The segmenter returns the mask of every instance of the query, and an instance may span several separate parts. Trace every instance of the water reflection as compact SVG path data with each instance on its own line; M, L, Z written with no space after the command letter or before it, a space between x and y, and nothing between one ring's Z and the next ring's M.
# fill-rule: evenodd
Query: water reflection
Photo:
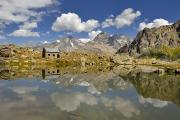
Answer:
M0 104L1 108L0 113L0 120L7 120L15 118L19 120L50 120L48 119L57 120L61 119L66 120L72 119L87 120L110 120L129 119L138 120L142 119L151 120L151 119L176 120L180 118L179 111L180 113L180 76L170 75L166 74L162 75L144 70L144 72L136 68L116 68L109 70L100 70L102 71L84 68L41 68L35 67L29 68L8 67L0 69Z
M174 103L179 106L180 106L180 76L170 75L166 74L162 76L161 75L150 73L152 74L144 73L139 73L133 74L135 73L130 73L127 78L134 86L139 94L143 96L145 98L150 98L159 99L163 101L170 101ZM149 100L147 101L152 101L150 100Z
M162 101L158 99L148 98L144 98L143 96L139 96L139 102L142 104L148 103L153 105L154 107L161 108L165 107L170 103L167 101Z
M112 109L112 108L119 111L125 117L129 118L133 116L134 115L138 115L140 114L140 110L138 110L134 104L130 101L120 97L110 98L103 96L93 96L92 94L86 93L75 92L71 93L67 92L69 93L53 93L51 96L51 97L53 101L56 105L58 107L62 110L69 112L77 110L80 106L80 104L84 104L83 103L91 106L99 104L102 104L103 106L109 108L107 109Z

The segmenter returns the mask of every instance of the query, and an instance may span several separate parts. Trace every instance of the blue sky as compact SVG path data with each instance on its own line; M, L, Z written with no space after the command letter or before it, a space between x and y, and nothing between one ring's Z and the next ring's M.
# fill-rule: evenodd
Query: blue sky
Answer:
M56 40L64 36L71 35L77 38L93 39L95 35L102 31L106 32L110 34L124 34L133 37L137 34L138 31L146 27L150 28L154 27L158 27L162 25L168 25L180 19L179 10L180 12L180 0L170 0L172 1L164 0L23 0L0 0L0 43L15 43L19 44L30 41L35 42L42 42L46 41L49 42Z

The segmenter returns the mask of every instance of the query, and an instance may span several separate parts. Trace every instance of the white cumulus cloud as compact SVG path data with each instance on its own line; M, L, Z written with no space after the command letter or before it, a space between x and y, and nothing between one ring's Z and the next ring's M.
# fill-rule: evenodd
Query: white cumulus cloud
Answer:
M69 12L70 13L65 14L65 13L61 15L61 16L57 18L55 22L53 23L52 30L57 32L60 31L65 31L80 32L87 32L91 31L99 26L99 21L92 19L88 20L85 22L83 22L79 16L77 14Z
M30 19L31 18L35 17L35 18L39 17L40 14L41 13L35 10L38 9L46 7L51 5L56 1L54 0L0 0L0 20L6 22L24 22Z
M21 37L39 37L40 36L38 32L31 31L35 28L37 28L37 22L26 22L22 25L20 25L19 29L14 31L14 32L10 34L10 36Z
M32 22L28 23L30 22L25 22L24 25L19 26L23 29L32 29L37 28L37 22Z
M52 101L54 102L56 106L60 108L60 109L64 111L71 112L76 110L80 107L81 103L84 103L90 105L95 105L97 104L97 100L93 95L86 93L74 92L76 93L71 93L65 94L67 93L63 94L65 93L53 93L51 96Z
M89 39L92 40L99 34L103 31L100 30L96 30L98 31L92 31L88 33Z
M139 29L137 30L143 30L145 28L150 28L159 27L165 25L171 25L172 23L164 19L160 18L161 19L156 19L149 23L143 22L139 24Z
M139 96L139 102L142 104L148 103L157 108L161 108L165 107L170 103L167 101L162 101L158 99L146 98L142 97L144 96Z
M106 28L109 27L114 26L119 29L120 28L127 26L130 26L135 20L137 18L141 15L141 12L139 11L134 11L134 9L130 8L125 9L120 15L119 15L114 18L110 17L112 18L107 18L102 24L102 28Z
M10 36L21 37L39 37L40 36L38 32L34 32L30 30L22 29L18 29L20 30L17 30L10 34Z
M36 28L37 24L37 23L28 24L31 22L29 21L37 21L35 22L41 21L43 15L44 15L49 12L47 11L43 11L43 9L53 5L55 5L55 3L60 3L56 1L58 0L0 0L0 30L4 31L3 30L6 26L11 24L12 23L20 24L24 23L24 26L19 27L22 29L20 29L15 31L10 35L19 37L32 36L38 36L40 35L36 32L32 32L31 29Z
M121 113L124 117L128 118L132 118L134 116L140 115L140 110L134 105L132 101L119 97L112 99L108 97L103 96L99 97L91 93L92 94L88 93L74 92L63 93L59 92L60 93L52 93L51 96L52 101L60 110L70 112L76 111L77 109L81 107L82 104L86 104L90 106L94 106L99 104L104 105L104 107L111 109L114 109Z
M88 33L88 38L79 38L79 40L85 43L86 43L94 39L98 34L102 32L101 30L96 30L98 31L92 31Z

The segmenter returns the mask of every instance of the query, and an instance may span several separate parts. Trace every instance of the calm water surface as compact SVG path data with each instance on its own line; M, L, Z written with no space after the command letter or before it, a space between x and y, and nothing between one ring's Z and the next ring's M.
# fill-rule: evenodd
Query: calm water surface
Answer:
M0 68L0 120L121 120L180 120L180 76L171 74L171 75L166 74L162 75L154 73L134 72L126 72L122 69L121 72L112 70L113 71L85 72L71 72L54 69L16 69Z

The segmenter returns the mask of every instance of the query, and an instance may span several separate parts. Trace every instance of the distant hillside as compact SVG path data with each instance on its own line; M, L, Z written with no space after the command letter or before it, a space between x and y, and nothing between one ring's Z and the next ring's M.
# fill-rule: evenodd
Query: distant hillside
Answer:
M75 51L86 52L103 53L110 55L112 55L120 48L126 44L130 43L131 39L128 37L124 35L114 35L110 36L106 33L103 32L99 34L95 37L95 39L90 41L86 43L83 42L78 39L71 37L73 36L63 38L58 40L55 42L39 45L38 45L33 48L40 50L42 50L42 48L48 48L56 50L59 50L65 52L70 52Z
M41 58L42 56L42 55L41 51L35 50L30 48L22 47L11 44L7 45L0 45L0 57L4 57L6 58L10 57L15 58L22 58L20 59L27 58Z

